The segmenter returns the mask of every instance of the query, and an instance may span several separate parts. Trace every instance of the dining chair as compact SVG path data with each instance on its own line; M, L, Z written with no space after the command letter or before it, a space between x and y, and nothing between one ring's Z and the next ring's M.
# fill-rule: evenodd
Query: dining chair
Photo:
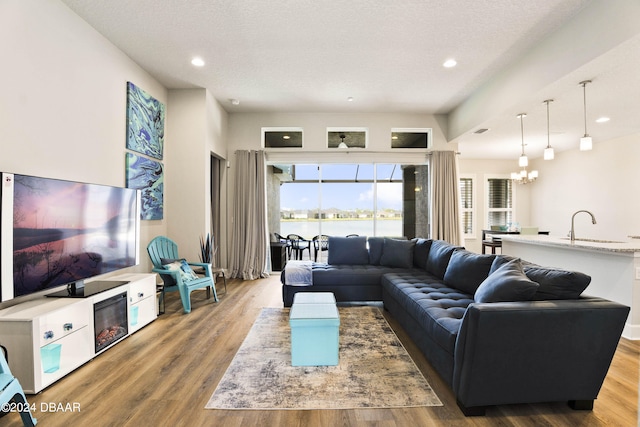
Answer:
M312 242L314 249L314 261L317 262L318 258L318 252L327 251L328 251L328 244L329 236L325 235L317 235L312 238Z
M11 402L16 404L15 408L19 411L24 427L32 427L36 425L37 421L32 415L22 387L17 378L13 376L8 365L7 358L7 350L4 346L0 346L2 355L0 357L0 407L3 408Z
M291 248L293 256L294 254L294 259L302 260L304 251L306 249L309 253L309 259L310 257L310 252L309 241L305 239L301 236L296 234L290 234L286 237L291 243Z
M207 263L196 263L183 261L179 256L177 244L172 240L164 236L157 236L148 244L147 250L154 267L151 271L160 275L164 283L163 292L179 291L185 315L191 311L191 306L190 295L192 291L197 289L206 288L207 292L207 298L210 298L210 290L213 290L214 301L218 302L214 278L211 268L211 264ZM191 266L198 267L203 270L204 277L199 277L191 270Z
M532 226L524 227L525 226L521 227L520 234L523 235L535 235L539 234L539 227L530 227Z
M483 239L481 243L482 243L482 254L486 254L486 248L490 248L492 254L496 254L496 249L499 248L502 252L502 241L500 237L496 237L488 233L489 235L487 239ZM498 225L491 225L490 228L491 231L501 231L503 226Z

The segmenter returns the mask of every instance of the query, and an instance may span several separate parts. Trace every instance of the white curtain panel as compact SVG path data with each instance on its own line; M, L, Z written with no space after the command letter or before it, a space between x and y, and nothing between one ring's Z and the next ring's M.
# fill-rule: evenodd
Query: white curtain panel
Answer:
M266 202L266 175L265 156L263 151L252 151L240 150L236 153L235 184L233 206L233 219L230 264L230 277L246 280L253 280L269 276L267 268L269 243L267 227Z
M460 213L458 171L456 155L455 151L434 151L431 155L430 165L432 189L432 238L446 241L452 244L458 245L462 245L462 236L460 222Z

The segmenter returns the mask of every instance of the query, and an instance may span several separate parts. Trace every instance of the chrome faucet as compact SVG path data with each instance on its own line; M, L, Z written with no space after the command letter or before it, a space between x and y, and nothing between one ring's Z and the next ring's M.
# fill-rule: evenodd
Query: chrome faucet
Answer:
M575 241L574 222L574 218L578 213L583 212L587 213L591 216L592 222L592 224L596 224L596 220L595 217L590 211L586 210L580 210L575 212L572 216L571 221L571 228L569 236L571 242Z

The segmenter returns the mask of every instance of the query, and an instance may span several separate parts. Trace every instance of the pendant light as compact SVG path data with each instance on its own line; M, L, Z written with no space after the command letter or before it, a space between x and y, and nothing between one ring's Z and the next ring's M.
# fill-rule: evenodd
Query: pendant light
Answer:
M525 156L524 148L525 144L524 144L523 123L523 118L526 117L526 113L521 113L516 117L520 118L521 124L521 144L522 150L520 158L519 156L519 161L518 163L520 167L524 167L528 166L528 159L526 155Z
M522 148L521 155L518 162L519 166L522 168L519 172L515 172L511 173L511 179L515 182L522 184L526 184L535 181L538 177L538 171L534 170L530 172L527 172L528 160L527 156L525 155L524 148L525 146L524 141L523 118L526 117L526 113L522 113L516 116L521 120L521 146Z
M587 124L586 101L586 85L592 81L586 80L578 83L583 86L584 113L584 128L585 126L584 136L580 140L580 145L579 147L581 151L587 151L592 149L592 138L588 135L587 128Z
M549 108L549 104L554 101L552 100L554 99L548 99L542 102L546 103L547 109L547 146L544 150L544 152L543 156L544 160L553 160L554 158L554 150L552 146L550 144L550 129Z
M338 148L342 149L346 149L349 148L347 144L344 141L344 140L346 136L345 134L340 134L339 137L341 138L341 142L339 143Z

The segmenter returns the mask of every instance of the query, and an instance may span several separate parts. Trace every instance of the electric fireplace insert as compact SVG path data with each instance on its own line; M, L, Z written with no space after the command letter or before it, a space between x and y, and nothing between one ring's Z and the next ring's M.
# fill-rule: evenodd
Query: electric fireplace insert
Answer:
M95 352L98 353L121 339L128 335L127 291L94 304L94 325L95 347Z

